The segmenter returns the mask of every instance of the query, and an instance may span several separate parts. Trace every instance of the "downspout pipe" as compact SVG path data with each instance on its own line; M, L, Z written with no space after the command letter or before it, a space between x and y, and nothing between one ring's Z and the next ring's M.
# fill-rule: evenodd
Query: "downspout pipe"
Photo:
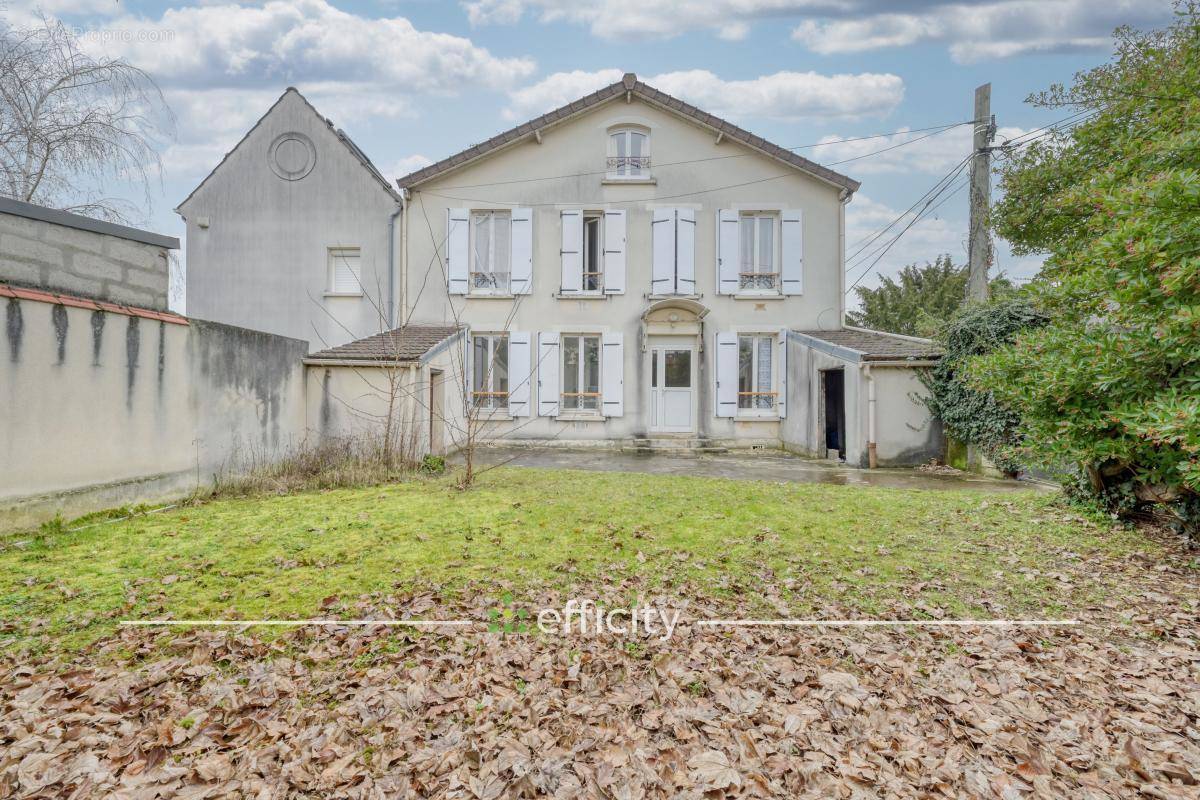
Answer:
M868 413L867 417L868 429L867 441L868 459L868 468L873 469L877 468L877 437L876 387L870 364L863 363L861 370L867 384L867 397Z
M395 255L395 228L396 220L403 211L404 207L402 199L389 216L388 227L389 238L388 247L388 287L387 320L388 330L396 328L396 270Z

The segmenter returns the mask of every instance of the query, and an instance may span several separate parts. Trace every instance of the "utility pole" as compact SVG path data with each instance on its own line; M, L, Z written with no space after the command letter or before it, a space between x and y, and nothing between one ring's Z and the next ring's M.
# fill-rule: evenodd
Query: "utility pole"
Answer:
M974 97L973 136L973 151L970 167L970 211L968 251L969 255L969 272L967 294L967 303L986 302L989 295L988 270L992 258L991 241L988 229L988 217L990 205L990 181L991 145L996 129L995 120L990 110L991 83L987 83L976 88ZM968 470L980 473L983 469L983 457L977 445L969 443L967 449Z
M985 302L989 297L988 271L992 257L991 241L987 225L991 194L990 187L991 146L996 130L995 119L990 110L991 83L987 83L976 88L974 96L974 125L973 151L970 169L969 275L967 296L968 302Z

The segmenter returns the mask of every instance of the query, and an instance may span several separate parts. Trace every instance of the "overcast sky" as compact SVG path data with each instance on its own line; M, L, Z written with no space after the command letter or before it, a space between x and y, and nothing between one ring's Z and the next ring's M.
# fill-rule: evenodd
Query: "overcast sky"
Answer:
M1032 109L1023 102L1028 94L1108 59L1114 26L1158 27L1170 21L1170 4L1159 0L998 0L978 4L901 0L469 0L465 2L312 0L183 4L129 0L47 0L40 9L78 28L88 47L120 56L145 69L158 81L178 118L178 136L164 153L164 183L143 223L154 230L183 237L184 227L173 209L290 84L298 87L321 112L345 129L391 179L618 79L625 71L786 147L963 121L971 117L973 87L990 80L1001 140L1066 117L1067 112ZM833 167L863 182L848 210L848 247L897 217L970 151L970 126L963 126L887 152ZM967 192L960 191L898 241L874 269L886 273L945 252L965 260ZM926 134L916 133L797 150L824 165L865 154ZM1037 271L1037 260L1014 260L999 242L998 268L1022 279ZM16 26L26 22L37 5L18 0L0 0L0 16ZM871 250L851 260L850 278L875 283Z

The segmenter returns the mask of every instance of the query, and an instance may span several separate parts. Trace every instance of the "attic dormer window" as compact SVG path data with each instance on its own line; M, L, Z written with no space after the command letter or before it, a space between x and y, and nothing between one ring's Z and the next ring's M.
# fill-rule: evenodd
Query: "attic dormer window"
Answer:
M641 127L622 126L610 130L609 135L607 166L607 174L609 178L646 178L650 176L649 130Z

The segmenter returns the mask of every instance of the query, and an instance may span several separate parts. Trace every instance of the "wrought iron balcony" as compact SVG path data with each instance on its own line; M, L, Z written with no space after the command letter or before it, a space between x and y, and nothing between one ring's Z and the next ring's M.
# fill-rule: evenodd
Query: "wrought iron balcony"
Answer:
M607 158L607 169L610 174L624 176L641 176L649 174L650 162L650 156L619 156Z

